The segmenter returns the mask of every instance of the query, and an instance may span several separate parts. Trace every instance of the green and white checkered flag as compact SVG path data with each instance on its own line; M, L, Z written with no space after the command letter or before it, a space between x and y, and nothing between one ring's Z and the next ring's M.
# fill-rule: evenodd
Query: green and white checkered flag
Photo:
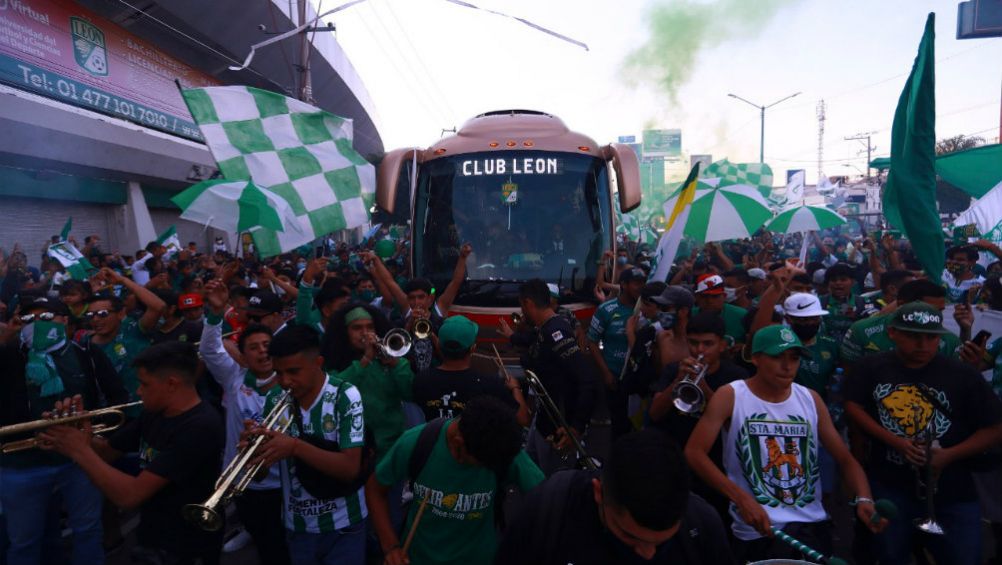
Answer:
M755 187L767 199L772 193L773 174L771 168L766 163L732 163L725 158L708 165L700 174L700 178L720 178L719 186L736 185L747 185Z
M76 280L86 280L92 272L96 269L82 254L73 244L67 241L63 241L49 246L46 254L60 263L66 270L70 277Z
M260 256L271 256L292 250L330 232L359 226L368 222L375 191L375 169L352 146L353 129L351 121L291 98L271 92L243 86L225 86L182 90L183 96L226 180L249 180L285 199L298 217L301 229L287 229L280 232L268 229L251 230Z

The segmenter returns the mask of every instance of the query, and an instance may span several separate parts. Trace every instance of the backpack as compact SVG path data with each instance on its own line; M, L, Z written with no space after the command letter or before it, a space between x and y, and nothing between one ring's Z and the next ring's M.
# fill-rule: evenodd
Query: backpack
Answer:
M415 480L429 460L432 451L444 426L450 419L443 417L439 417L427 423L420 432L408 463L408 477L411 482ZM496 527L503 530L504 524L503 508L506 496L506 492L504 480L507 474L507 468L503 469L491 469L495 476L494 514Z

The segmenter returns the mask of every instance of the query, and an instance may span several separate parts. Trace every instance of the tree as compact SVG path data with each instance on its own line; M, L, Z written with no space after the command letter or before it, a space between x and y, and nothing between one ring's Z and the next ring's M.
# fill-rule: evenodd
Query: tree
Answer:
M935 151L937 155L943 155L977 147L985 144L985 138L974 136L967 136L962 134L943 139L937 142Z

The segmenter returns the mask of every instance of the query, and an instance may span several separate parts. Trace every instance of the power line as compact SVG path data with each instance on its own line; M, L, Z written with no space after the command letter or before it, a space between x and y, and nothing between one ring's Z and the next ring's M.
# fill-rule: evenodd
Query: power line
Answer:
M423 77L427 79L439 96L441 101L454 120L457 118L457 114L451 104L447 95L441 90L417 49L411 40L405 26L403 26L392 7L388 3L386 7L392 19L400 30L405 40L411 49L409 53L413 53L422 69L424 73Z

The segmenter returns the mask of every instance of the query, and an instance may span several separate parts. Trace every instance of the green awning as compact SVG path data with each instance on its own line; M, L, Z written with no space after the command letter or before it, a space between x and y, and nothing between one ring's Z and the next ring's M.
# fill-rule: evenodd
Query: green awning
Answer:
M948 154L937 158L936 165L937 174L946 181L974 197L979 199L1002 180L1002 144L994 144Z
M942 179L975 198L980 198L1002 180L1002 144L993 144L947 154L936 158L936 172ZM884 170L890 167L891 161L889 157L882 157L870 161L870 167L880 170Z

